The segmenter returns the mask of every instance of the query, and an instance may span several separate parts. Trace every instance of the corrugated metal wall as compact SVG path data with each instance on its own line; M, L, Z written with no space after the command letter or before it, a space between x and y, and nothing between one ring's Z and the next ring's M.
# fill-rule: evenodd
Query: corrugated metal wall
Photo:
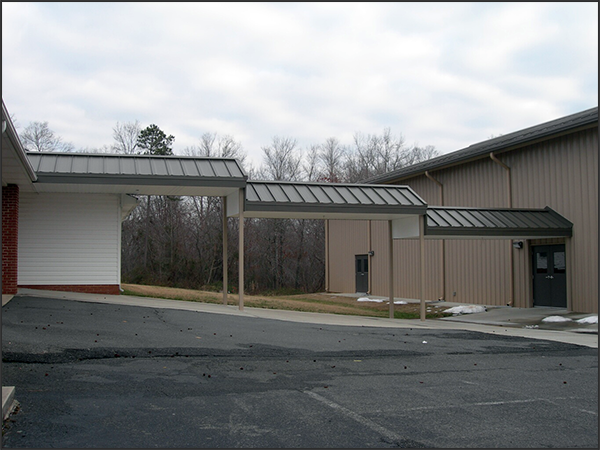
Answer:
M368 221L350 220L330 220L328 243L330 252L329 279L330 279L329 290L332 292L341 292L350 293L355 292L355 255L361 254L365 254L369 251L368 244Z
M550 206L573 223L572 254L572 264L571 268L573 307L574 311L598 312L598 128L593 128L531 146L523 151L508 153L501 159L512 168L513 177L513 206L526 208ZM521 270L514 284L522 290L527 283L524 279L526 272ZM528 255L520 251L520 264L529 265Z
M85 194L36 194L22 193L20 197L18 266L18 285L65 285L120 284L120 232L121 224L119 195Z
M573 222L572 255L572 307L574 311L598 312L598 128L593 128L529 146L516 151L497 154L497 158L509 167L511 172L512 204L514 208L542 208L549 206ZM492 305L506 305L511 297L510 270L510 258L513 257L514 307L531 307L532 301L529 242L521 250L513 249L510 240L448 240L426 242L427 300L436 300L442 289L442 276L445 276L445 300ZM489 157L431 173L443 186L443 206L492 207L505 207L509 205L507 171ZM340 249L331 240L329 249L332 266L338 266L343 259L347 271L339 270L330 280L338 286L344 286L343 292L354 292L354 253L348 252L350 246L356 246L366 238L366 224L360 229L346 221L330 221L331 235L343 236ZM396 272L396 295L405 298L419 298L419 248L416 240L394 242ZM372 294L387 296L387 226L385 222L372 222L372 240L375 253L372 263ZM440 205L440 186L423 175L398 183L410 185L430 206ZM442 253L445 263L442 271ZM339 278L353 281L343 282Z

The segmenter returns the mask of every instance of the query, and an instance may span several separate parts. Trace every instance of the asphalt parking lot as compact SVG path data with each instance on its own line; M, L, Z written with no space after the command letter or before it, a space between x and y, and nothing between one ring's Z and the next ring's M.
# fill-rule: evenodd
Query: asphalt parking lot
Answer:
M598 447L598 348L556 341L462 330L403 326L337 325L198 311L75 301L67 299L17 296L2 308L2 386L16 386L18 407L3 425L2 447L121 448L350 448L390 447L413 448L477 448Z

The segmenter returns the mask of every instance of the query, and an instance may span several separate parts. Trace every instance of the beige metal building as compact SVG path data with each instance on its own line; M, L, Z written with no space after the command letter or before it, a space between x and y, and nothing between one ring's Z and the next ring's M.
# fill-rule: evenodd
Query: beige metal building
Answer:
M598 313L598 107L479 143L461 150L367 180L366 183L408 185L431 206L486 208L551 208L572 223L572 237L540 239L525 236L519 239L488 239L463 236L425 241L425 298L477 304L520 307L553 306L579 312ZM330 220L327 224L327 262L326 289L332 292L367 292L372 295L386 296L389 283L388 272L388 228L386 222L371 220L341 221ZM419 299L420 293L419 240L394 240L394 296L401 298Z

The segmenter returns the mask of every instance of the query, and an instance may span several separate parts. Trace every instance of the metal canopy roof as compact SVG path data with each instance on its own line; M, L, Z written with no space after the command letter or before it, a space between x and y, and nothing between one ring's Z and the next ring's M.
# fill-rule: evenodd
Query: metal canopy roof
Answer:
M37 192L78 192L123 193L151 195L205 195L220 196L227 195L245 186L247 177L237 160L230 158L187 157L171 156L99 154L65 153L47 153L28 152L27 156L37 176L36 188Z
M527 239L561 237L570 237L572 233L572 223L550 208L540 209L506 209L484 208L442 207L435 207L427 208L425 231L425 238L452 239L496 239L500 238Z
M275 218L338 219L359 219L390 220L408 215L425 214L426 203L408 186L390 186L347 184L259 181L248 181L245 194L244 216L249 217ZM232 202L228 202L228 216L237 216L239 212L238 203L232 195Z

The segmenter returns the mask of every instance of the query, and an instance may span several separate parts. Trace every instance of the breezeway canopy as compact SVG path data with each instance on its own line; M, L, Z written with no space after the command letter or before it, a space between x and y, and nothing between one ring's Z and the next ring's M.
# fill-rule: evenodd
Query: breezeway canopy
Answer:
M247 176L237 160L232 158L187 157L172 156L64 153L51 152L28 152L27 156L37 176L37 180L34 184L37 192L77 192L143 195L222 196L231 194L246 186Z
M393 239L419 238L421 251L421 320L425 320L424 279L424 239L497 239L571 237L572 223L549 208L541 209L510 209L429 207L410 187L395 185L306 183L296 182L248 181L245 193L233 194L224 199L227 217L238 217L240 221L240 263L239 308L243 309L243 221L244 217L259 218L346 219L351 220L387 220L389 228L389 305L390 318L394 318L393 285Z
M553 210L472 208L430 207L409 186L391 185L250 181L236 159L224 158L103 154L37 153L28 152L27 157L35 173L34 190L40 192L104 193L138 195L218 196L223 198L223 259L227 262L227 217L239 218L239 308L243 310L244 284L244 218L340 219L353 220L383 220L389 223L389 253L393 254L393 239L419 238L421 248L421 274L425 272L423 239L500 239L556 237L571 237L572 224ZM389 273L390 318L393 318L393 258L390 256ZM421 275L421 320L425 320L424 279ZM227 287L227 270L225 266L223 285ZM227 289L223 290L223 302L227 303Z

